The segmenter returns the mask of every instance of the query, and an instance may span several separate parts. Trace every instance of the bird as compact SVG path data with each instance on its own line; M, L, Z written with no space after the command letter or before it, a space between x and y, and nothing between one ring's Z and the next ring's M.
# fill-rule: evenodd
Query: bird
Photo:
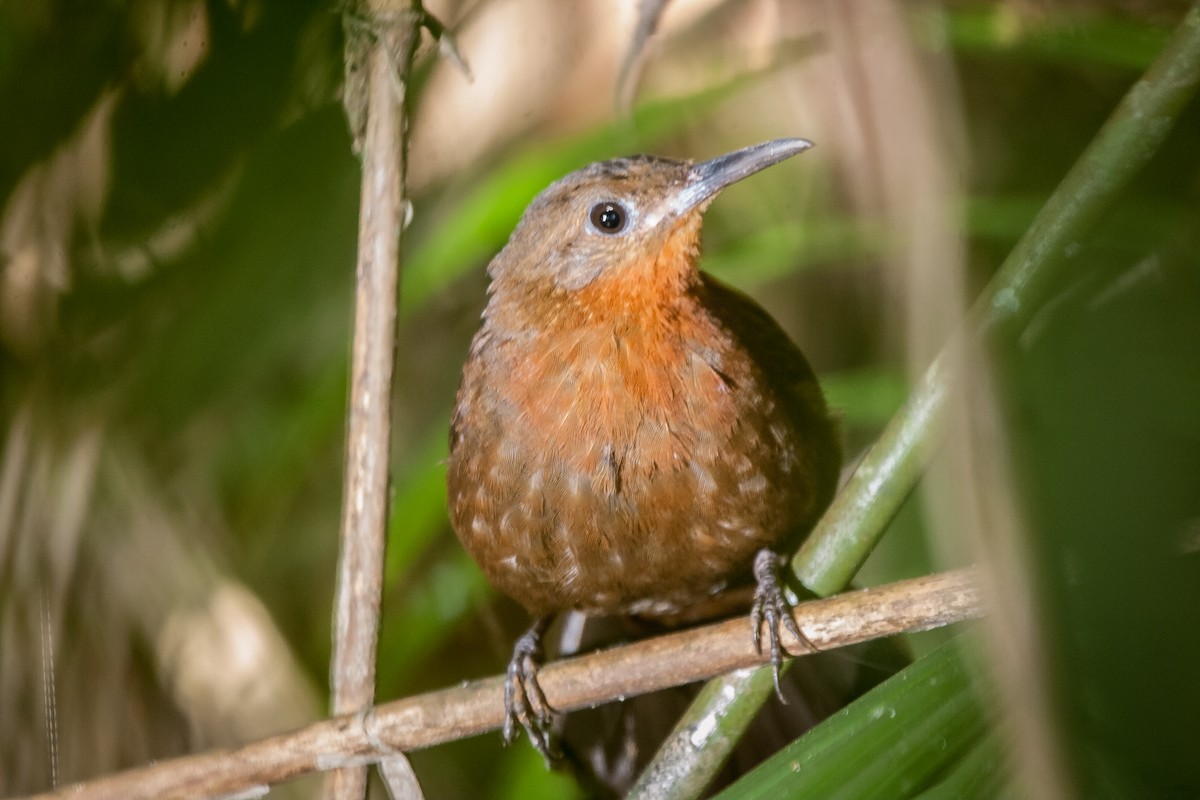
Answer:
M530 203L507 242L488 265L488 299L465 362L452 416L446 480L451 527L492 585L525 607L534 621L516 643L505 676L505 740L512 743L522 730L549 762L554 755L550 707L537 682L546 630L555 616L571 611L666 619L738 585L754 585L750 622L754 645L763 654L762 623L778 687L781 624L802 640L778 577L783 555L801 542L835 493L842 457L837 426L807 359L775 320L754 300L700 270L702 215L722 189L812 147L804 138L764 141L699 163L641 154L593 163L551 184Z

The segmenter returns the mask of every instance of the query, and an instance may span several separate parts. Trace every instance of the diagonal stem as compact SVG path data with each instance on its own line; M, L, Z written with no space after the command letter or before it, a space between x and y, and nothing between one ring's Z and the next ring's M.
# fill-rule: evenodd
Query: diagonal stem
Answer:
M790 564L799 580L820 597L843 590L864 562L923 473L939 441L948 398L959 389L956 365L967 347L983 335L1010 341L1059 284L1069 266L1072 244L1088 233L1132 178L1153 156L1200 83L1200 3L1193 4L1153 65L1128 92L1005 261L962 324L916 386L906 405L893 418ZM723 677L725 692L736 695L733 707L705 704L704 699L723 695L720 691L702 692L677 725L646 773L693 776L688 782L642 783L630 797L692 798L698 795L720 768L738 740L721 725L701 727L702 722L713 719L748 720L769 697L772 683L749 674ZM695 736L696 729L713 730L709 738Z

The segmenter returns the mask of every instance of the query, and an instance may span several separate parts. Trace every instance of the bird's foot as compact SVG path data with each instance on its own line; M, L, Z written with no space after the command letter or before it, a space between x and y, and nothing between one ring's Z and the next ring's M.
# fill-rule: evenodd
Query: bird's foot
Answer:
M751 621L754 645L757 652L763 655L762 626L766 623L770 661L773 671L775 691L781 702L785 702L780 685L780 675L784 653L781 643L780 628L781 623L795 637L813 651L817 649L803 633L795 622L790 605L783 594L778 572L782 558L771 550L763 548L757 554L752 568L757 583L751 610Z
M537 676L544 654L541 639L552 617L544 617L537 620L516 642L511 660L508 665L504 687L505 715L503 734L506 743L510 744L518 737L517 728L518 724L523 728L533 746L546 760L549 766L558 756L552 734L553 710L549 705L539 684Z

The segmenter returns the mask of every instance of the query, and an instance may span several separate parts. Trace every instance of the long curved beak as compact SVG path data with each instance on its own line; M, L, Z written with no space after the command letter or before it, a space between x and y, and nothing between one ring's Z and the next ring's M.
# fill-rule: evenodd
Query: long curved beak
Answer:
M690 211L711 198L727 186L811 148L814 143L800 138L784 138L761 143L737 150L694 165L689 170L685 185L669 201L669 214L678 217Z

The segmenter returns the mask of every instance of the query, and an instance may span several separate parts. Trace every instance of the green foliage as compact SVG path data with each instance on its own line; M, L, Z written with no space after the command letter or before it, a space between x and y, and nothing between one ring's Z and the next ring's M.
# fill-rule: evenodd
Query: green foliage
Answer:
M971 674L963 661L958 641L938 648L856 700L794 743L782 749L738 782L717 796L722 800L763 800L779 798L827 798L831 800L870 797L908 798L933 785L938 776L953 769L963 754L970 751L985 729L986 716L972 688Z
M1080 15L1055 12L1031 24L1010 6L994 4L954 10L946 16L946 35L952 45L963 52L1002 54L1022 60L1057 62L1073 66L1095 64L1141 70L1148 66L1162 49L1167 37L1167 30L1138 21L1099 14Z
M123 472L156 476L155 497L203 534L190 544L262 597L316 687L327 681L359 176L341 113L320 74L342 69L336 21L325 6L274 1L244 27L234 3L205 3L213 18L205 61L178 93L130 79L122 58L133 12L119 3L39 17L36 3L0 5L0 116L16 123L0 125L0 207L29 169L53 154L105 87L125 80L111 132L112 189L101 219L80 223L67 280L35 300L54 310L50 333L30 349L0 346L0 442L8 448L18 407L32 401L57 437L98 419L132 463ZM1189 748L1197 722L1196 518L1200 313L1197 143L1200 114L1194 106L1173 112L1175 129L1119 202L1056 244L1062 270L1025 307L996 356L1037 585L1028 588L1046 623L1054 712L1064 720L1073 772L1087 797L1143 796L1200 785ZM731 103L756 95L764 116L781 96L768 71L638 107L630 121L502 142L446 184L422 188L405 241L397 421L379 684L381 699L498 671L522 619L500 604L447 527L444 485L448 408L484 285L481 274L533 195L568 171L597 158L641 150L704 158L743 133ZM1136 77L1161 53L1179 6L1148 4L1147 17L1053 9L1032 17L1015 4L991 3L919 16L918 34L957 70L971 154L961 209L973 297L1037 221L1047 199ZM753 190L721 198L707 216L704 268L778 305L781 321L803 338L857 456L920 385L905 377L880 322L898 303L873 267L898 244L883 222L853 206L820 147L802 163L763 174ZM989 797L1009 790L1006 755L979 706L955 647L938 649L801 739L729 792L728 797L837 796ZM419 755L447 796L574 797L580 792L523 745L506 749L492 736ZM75 628L104 643L88 598L119 594L120 576L96 556L130 523L103 510L86 516L88 546L42 559L79 565L66 584L80 588ZM930 568L921 503L895 483L897 516L859 581L880 582ZM1128 130L1125 142L1147 147L1171 120ZM0 612L14 607L0 568ZM159 716L179 713L168 697L157 697ZM184 245L159 248L182 230L193 232ZM1103 159L1094 175L1102 184L1112 173ZM1101 155L1120 166L1125 150ZM135 661L155 650L144 640Z

